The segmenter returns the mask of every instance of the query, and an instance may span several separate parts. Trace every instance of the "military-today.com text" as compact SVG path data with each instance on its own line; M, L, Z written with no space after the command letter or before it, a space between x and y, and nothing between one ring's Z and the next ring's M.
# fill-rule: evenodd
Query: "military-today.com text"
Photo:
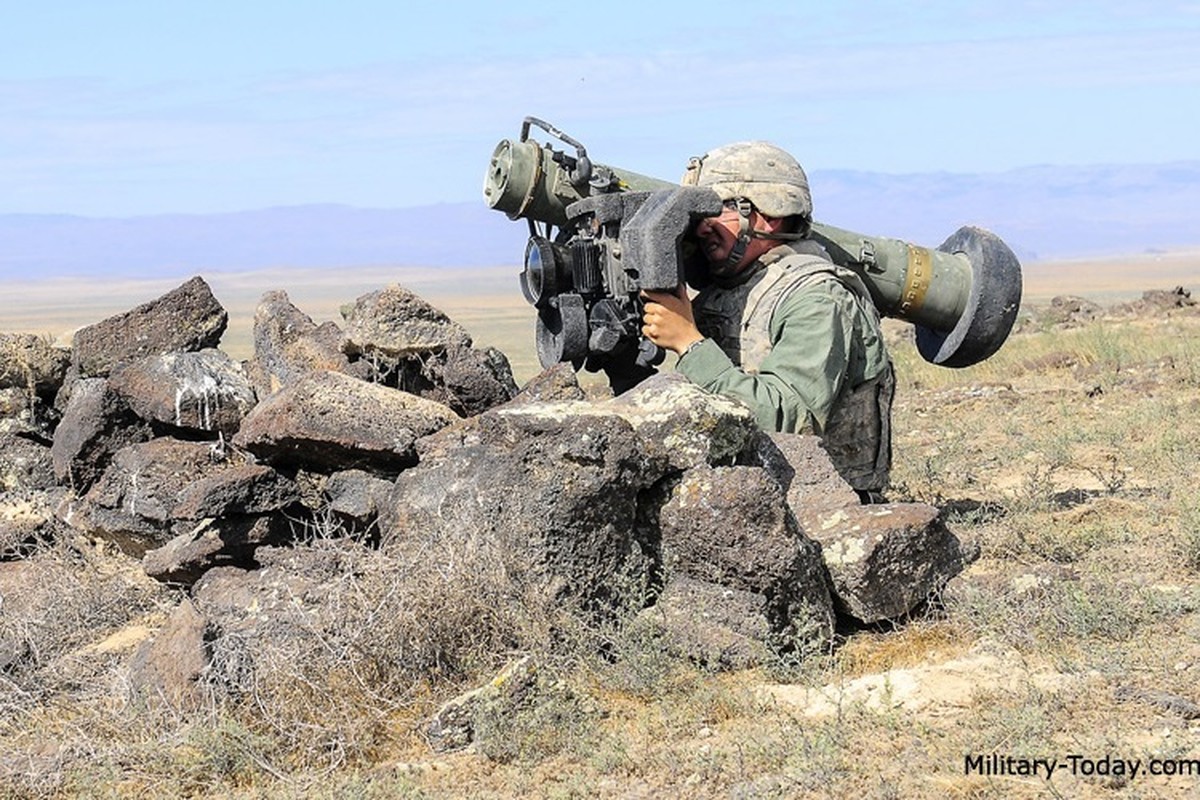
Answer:
M964 758L964 774L992 777L1005 776L1053 778L1056 773L1082 777L1108 777L1134 779L1145 776L1181 776L1200 777L1200 759L1127 759L1107 755L1097 758L1090 758L1076 753L1056 758L1046 757L1022 757L992 753L988 754L967 754Z

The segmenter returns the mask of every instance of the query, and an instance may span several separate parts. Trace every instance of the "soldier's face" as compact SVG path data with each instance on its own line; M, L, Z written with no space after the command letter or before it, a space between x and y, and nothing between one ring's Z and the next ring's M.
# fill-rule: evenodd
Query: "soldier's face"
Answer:
M704 218L697 223L694 232L700 243L700 248L712 266L723 265L736 244L739 227L739 216L736 207L727 202L719 216Z
M719 216L702 218L694 227L694 233L699 242L701 250L709 262L712 272L717 275L735 274L778 243L774 241L755 238L751 239L743 256L736 265L728 266L727 260L737 241L740 226L738 209L733 201L728 201ZM752 210L749 220L751 230L772 231L779 227L779 221L762 216L757 210Z

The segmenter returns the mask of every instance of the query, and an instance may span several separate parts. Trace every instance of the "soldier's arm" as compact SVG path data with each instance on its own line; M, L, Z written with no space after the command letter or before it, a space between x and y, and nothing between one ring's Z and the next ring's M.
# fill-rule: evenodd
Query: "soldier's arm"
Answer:
M677 369L700 387L742 400L754 411L759 425L766 430L795 432L805 429L807 423L819 430L823 427L845 380L852 347L853 319L853 300L840 285L824 282L818 286L794 293L783 302L771 320L772 351L764 360L758 373L748 373L734 365L714 341L708 340L691 349L678 362Z

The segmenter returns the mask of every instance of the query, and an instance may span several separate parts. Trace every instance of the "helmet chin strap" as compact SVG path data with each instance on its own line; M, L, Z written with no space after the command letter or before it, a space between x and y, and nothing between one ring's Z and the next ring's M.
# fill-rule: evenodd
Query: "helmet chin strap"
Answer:
M804 233L789 233L752 230L750 226L750 217L753 210L753 206L748 199L738 197L736 201L739 215L739 227L737 239L722 267L721 272L731 274L736 270L743 257L752 239L762 239L780 241L797 241L806 238Z
M754 208L748 199L740 197L735 199L739 217L739 227L737 239L724 264L724 271L732 273L736 270L744 255L755 232L750 229L750 216Z

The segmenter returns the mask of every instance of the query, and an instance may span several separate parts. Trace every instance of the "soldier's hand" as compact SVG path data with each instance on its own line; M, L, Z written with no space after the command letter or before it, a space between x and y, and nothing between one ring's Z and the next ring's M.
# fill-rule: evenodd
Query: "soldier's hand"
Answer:
M680 354L692 344L704 338L695 325L691 302L688 296L686 286L681 284L672 292L660 292L644 291L640 294L646 301L643 312L643 334L655 344Z

